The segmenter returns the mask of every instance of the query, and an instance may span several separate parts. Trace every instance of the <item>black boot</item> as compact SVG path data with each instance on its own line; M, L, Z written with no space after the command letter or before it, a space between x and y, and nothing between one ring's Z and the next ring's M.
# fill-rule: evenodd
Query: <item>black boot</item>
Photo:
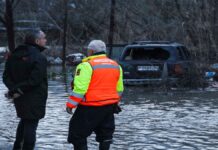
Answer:
M79 146L74 145L74 150L88 150L88 149L87 145Z
M13 148L13 150L22 150L23 142L19 142L15 141Z
M109 150L110 148L111 141L103 141L105 142L100 142L99 149L100 150Z
M23 148L23 150L34 150L35 144L36 143L27 143L29 144L24 143Z

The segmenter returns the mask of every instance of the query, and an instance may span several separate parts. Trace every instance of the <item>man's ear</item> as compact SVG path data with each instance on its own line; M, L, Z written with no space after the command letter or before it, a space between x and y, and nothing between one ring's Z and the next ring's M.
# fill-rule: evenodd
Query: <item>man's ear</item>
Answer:
M35 42L38 46L39 43L39 40L37 39L36 38Z
M94 52L93 50L89 49L87 54L89 55L87 56L91 56Z

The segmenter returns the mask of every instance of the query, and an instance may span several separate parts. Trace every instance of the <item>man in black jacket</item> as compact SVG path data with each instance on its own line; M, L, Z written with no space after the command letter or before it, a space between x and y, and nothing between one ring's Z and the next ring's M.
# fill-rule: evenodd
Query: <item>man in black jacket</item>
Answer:
M21 118L17 128L16 137L14 144L13 150L33 150L35 145L36 137L36 131L38 124L39 120L45 116L45 112L47 96L48 89L47 74L47 62L46 57L39 52L43 51L47 41L46 40L44 32L37 30L33 31L27 35L25 40L25 44L17 47L9 56L7 60L5 65L5 69L3 75L3 81L9 90L6 96L13 99L18 117Z

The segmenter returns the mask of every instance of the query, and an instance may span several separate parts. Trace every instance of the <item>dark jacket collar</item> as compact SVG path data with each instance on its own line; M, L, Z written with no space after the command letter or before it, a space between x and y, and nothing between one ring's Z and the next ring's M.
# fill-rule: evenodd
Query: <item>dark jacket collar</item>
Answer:
M40 52L44 51L46 48L47 47L43 47L36 44L28 43L24 43L28 46L32 46L35 47L40 50Z

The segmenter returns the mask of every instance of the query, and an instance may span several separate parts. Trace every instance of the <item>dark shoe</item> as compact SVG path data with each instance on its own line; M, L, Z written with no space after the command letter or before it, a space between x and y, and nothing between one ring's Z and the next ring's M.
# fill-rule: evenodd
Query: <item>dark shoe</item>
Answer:
M22 150L22 148L19 148L13 147L13 150Z
M23 143L19 143L15 141L13 148L13 150L22 150Z
M100 142L99 149L100 150L109 150L110 148L111 141L106 141L104 142Z
M23 146L23 150L34 150L35 144L36 143L31 143L33 144L27 144L29 145L25 144Z
M88 150L88 149L87 145L79 146L74 145L74 150Z

